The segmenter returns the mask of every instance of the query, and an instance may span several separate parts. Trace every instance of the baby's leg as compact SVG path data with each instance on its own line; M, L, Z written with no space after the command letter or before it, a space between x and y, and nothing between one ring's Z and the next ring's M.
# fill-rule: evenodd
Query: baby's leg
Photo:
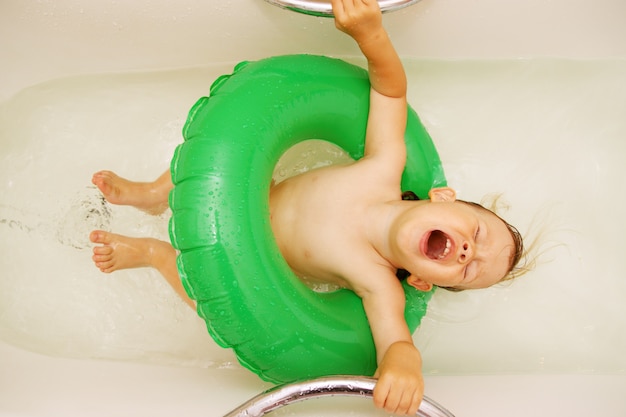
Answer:
M95 266L103 272L108 273L118 270L142 267L152 267L159 271L180 297L195 310L195 302L188 297L180 280L176 264L176 251L169 243L151 238L134 238L98 230L90 233L90 241L101 245L93 248L93 259Z
M168 197L169 193L173 187L169 171L165 171L159 178L152 182L138 182L130 181L121 177L110 171L99 171L92 176L92 183L97 186L102 193L106 200L113 204L132 206L152 214L159 214L165 211L168 206Z

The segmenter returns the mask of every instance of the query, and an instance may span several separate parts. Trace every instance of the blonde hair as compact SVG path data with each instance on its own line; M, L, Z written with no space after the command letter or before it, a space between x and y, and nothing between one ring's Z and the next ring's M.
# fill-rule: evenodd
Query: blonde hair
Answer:
M531 269L528 264L527 249L525 249L524 240L522 235L517 228L506 221L499 213L509 209L509 205L501 200L502 194L489 195L482 199L480 204L477 203L458 200L468 204L487 210L496 216L507 228L514 242L514 250L512 251L509 263L509 269L501 281L510 280L523 275Z
M510 205L502 199L502 193L495 194L490 194L485 196L478 205L488 210L498 217L506 226L514 240L515 249L511 257L510 268L506 275L502 278L500 282L509 281L522 276L536 267L536 254L539 244L538 236L530 236L527 231L525 240L517 229L501 217L500 213L510 210Z

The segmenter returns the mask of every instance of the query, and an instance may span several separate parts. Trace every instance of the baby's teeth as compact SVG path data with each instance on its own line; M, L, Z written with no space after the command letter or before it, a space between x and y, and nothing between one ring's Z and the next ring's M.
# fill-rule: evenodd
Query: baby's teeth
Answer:
M451 243L449 239L447 239L446 242L446 246L442 254L440 256L439 254L439 259L443 259L444 258L448 255L450 251Z

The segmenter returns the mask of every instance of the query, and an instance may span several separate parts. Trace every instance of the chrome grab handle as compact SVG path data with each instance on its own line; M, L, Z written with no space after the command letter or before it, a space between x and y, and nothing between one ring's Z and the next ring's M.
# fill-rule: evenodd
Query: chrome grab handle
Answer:
M331 376L280 385L266 391L251 399L223 417L258 417L289 404L315 398L329 396L347 396L372 397L376 380L372 378L356 376ZM432 400L425 396L416 415L422 417L454 417L453 414Z
M265 0L268 2L282 8L307 14L322 16L332 16L332 8L330 0ZM418 2L420 0L378 0L382 13L386 12L398 10L409 6Z

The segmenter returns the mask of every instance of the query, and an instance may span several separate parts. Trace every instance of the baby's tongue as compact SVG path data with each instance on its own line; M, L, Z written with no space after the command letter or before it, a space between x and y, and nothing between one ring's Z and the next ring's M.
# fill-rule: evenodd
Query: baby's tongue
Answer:
M427 245L427 249L426 253L429 258L434 259L439 259L443 255L446 245L447 239L446 234L439 230L434 230L430 235L428 239Z

